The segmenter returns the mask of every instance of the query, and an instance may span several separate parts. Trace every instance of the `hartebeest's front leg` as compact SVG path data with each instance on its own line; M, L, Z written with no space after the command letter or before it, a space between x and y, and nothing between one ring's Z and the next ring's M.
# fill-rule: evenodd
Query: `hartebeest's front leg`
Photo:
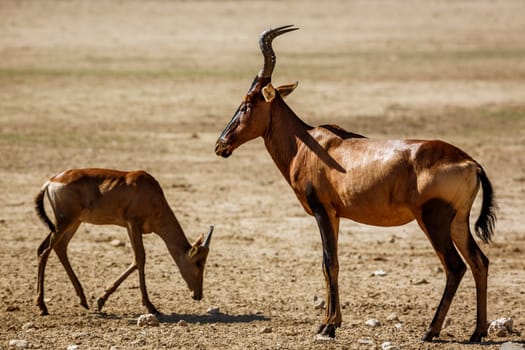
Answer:
M324 336L335 337L335 331L337 327L340 327L342 319L341 314L338 287L338 273L339 269L337 249L338 240L339 220L334 211L324 205L319 199L313 188L307 191L307 200L319 227L323 246L323 269L326 285L327 305L325 317L317 332Z

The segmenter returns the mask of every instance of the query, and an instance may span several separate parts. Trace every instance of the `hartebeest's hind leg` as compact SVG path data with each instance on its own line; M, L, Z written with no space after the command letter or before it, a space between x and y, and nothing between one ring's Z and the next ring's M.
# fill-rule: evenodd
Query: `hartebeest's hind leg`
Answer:
M438 199L432 199L423 205L421 209L421 214L417 219L420 226L426 234L445 269L446 277L446 285L441 300L431 323L422 340L426 341L430 341L435 337L439 336L445 317L462 278L466 270L466 266L454 246L451 235L451 225L456 213L450 204Z
M130 240L135 256L135 263L139 273L139 284L142 296L142 303L147 309L149 313L159 314L157 308L150 302L146 287L145 278L145 251L142 236L142 232L139 224L131 221L128 225L128 233ZM125 272L129 271L128 276L132 271L132 266Z
M335 337L336 328L341 326L342 319L341 314L338 287L338 273L339 269L337 248L338 242L339 218L335 216L335 212L328 209L320 202L314 189L310 188L307 192L309 206L312 211L320 230L323 248L323 269L326 285L326 301L327 305L325 317L317 332L324 336Z
M477 317L476 328L470 339L471 342L481 342L482 338L487 336L487 284L489 260L480 249L476 243L470 231L469 222L469 212L458 214L452 223L452 238L456 246L471 269L475 280L477 299Z

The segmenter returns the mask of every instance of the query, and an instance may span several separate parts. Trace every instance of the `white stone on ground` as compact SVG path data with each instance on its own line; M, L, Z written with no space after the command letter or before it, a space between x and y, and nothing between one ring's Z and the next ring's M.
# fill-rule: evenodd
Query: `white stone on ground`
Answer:
M490 335L494 335L499 337L503 337L507 336L513 332L513 322L512 318L508 318L504 317L491 321L488 328L488 332Z
M157 317L153 314L143 314L138 318L137 322L137 326L142 327L148 326L153 327L159 326L160 323Z

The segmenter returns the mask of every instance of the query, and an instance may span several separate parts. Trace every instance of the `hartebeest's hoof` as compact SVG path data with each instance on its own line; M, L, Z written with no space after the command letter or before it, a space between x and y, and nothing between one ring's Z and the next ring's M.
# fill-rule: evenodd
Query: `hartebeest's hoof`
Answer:
M150 304L145 305L147 309L150 314L159 315L161 314L154 305L150 303Z
M487 332L485 331L486 332L479 331L475 331L472 336L471 336L469 341L473 343L480 343L482 340L482 338L487 336Z
M326 337L335 338L335 336L336 326L332 324L328 324L328 325L321 324L319 328L317 333L322 337Z

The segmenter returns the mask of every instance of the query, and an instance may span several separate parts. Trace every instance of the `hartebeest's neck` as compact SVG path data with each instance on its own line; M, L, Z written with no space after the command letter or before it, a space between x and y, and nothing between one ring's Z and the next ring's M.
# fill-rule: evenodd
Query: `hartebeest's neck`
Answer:
M299 146L303 141L308 132L312 127L303 122L289 107L279 95L272 102L270 121L269 126L264 136L265 145L272 158L286 180L290 184L290 166L293 159L296 156Z

